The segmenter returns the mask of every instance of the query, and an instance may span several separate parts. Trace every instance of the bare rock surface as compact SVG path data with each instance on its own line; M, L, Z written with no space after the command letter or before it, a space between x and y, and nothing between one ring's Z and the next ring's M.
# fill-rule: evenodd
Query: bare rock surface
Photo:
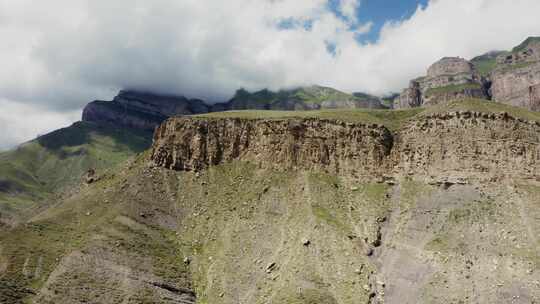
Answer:
M501 55L497 58L497 67L493 72L491 76L493 84L491 88L494 100L500 102L525 108L534 111L540 111L540 97L539 93L540 83L540 41L536 40L530 40L525 42L520 48L509 54Z
M473 65L468 61L462 58L456 57L445 57L428 68L427 76L415 79L410 82L409 88L405 89L400 96L396 98L395 108L407 108L434 105L457 99L470 98L477 98L488 99L487 91L484 86L485 79L480 76Z
M358 177L380 177L390 170L393 174L422 176L440 183L455 183L469 179L496 180L509 178L540 179L540 123L514 118L507 113L491 114L469 111L426 115L407 124L398 132L393 134L383 126L358 124L313 119L277 120L172 118L156 129L152 154L155 165L177 170L200 170L210 166L237 160L248 161L267 168L300 169L320 169L337 174L345 174Z
M83 111L82 120L85 121L114 124L114 125L152 131L157 126L163 121L169 117L177 115L196 114L209 112L209 107L202 100L191 100L184 97L167 96L129 91L122 91L111 101L95 101L87 105Z

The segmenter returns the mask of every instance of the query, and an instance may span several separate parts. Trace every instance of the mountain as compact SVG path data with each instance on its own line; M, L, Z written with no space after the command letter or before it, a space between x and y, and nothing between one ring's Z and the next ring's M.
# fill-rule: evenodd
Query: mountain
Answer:
M495 51L473 58L470 62L464 59L456 57L447 57L432 65L428 70L427 76L412 80L409 86L395 101L395 108L403 108L423 106L429 106L439 103L462 98L480 98L525 108L534 111L540 111L540 37L530 37L511 51Z
M505 51L492 51L487 53L473 58L470 61L474 66L481 76L488 77L490 73L494 70L497 64L496 58L509 52Z
M21 216L35 213L54 202L61 193L78 186L84 173L91 169L101 170L111 168L132 156L145 150L150 146L152 133L117 127L113 125L104 124L100 125L92 122L78 122L69 127L55 131L24 144L11 151L0 153L0 222L7 224L13 224L19 221Z
M83 111L82 120L85 121L99 123L108 123L129 128L151 131L164 120L171 116L205 113L209 112L210 107L201 100L195 99L190 99L180 96L170 96L148 93L123 90L111 101L95 101L88 104Z
M84 108L82 120L97 123L108 123L129 128L151 131L167 118L180 115L188 115L231 110L265 109L270 110L308 110L328 108L383 108L379 99L371 95L359 93L355 96L328 87L310 86L276 92L265 90L252 93L242 89L238 90L233 98L224 103L208 104L198 99L190 99L180 96L170 96L126 90L122 91L111 101L95 101L90 103Z
M330 303L533 303L538 302L539 255L540 177L540 113L483 100L465 100L412 109L396 110L252 111L230 111L169 119L157 129L151 149L112 171L99 172L97 180L14 229L0 231L0 303Z
M359 93L355 95L348 94L328 87L316 86L310 86L287 90L282 90L275 92L267 90L263 90L252 93L242 89L237 91L235 95L227 104L227 109L234 110L256 109L273 110L308 110L323 109L346 108L354 109L355 108L383 108L379 99L370 95Z

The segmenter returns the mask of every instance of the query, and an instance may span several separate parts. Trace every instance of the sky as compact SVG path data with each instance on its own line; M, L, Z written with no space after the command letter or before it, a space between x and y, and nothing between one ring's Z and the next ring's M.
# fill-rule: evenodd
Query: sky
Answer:
M348 92L360 91L375 94L398 92L413 78L424 74L429 65L445 56L458 56L470 58L488 51L510 49L529 36L540 36L540 1L536 0L229 0L58 0L46 1L24 0L0 0L0 149L11 148L23 142L79 120L83 106L94 99L111 99L121 89L132 89L200 98L213 102L228 100L239 87L250 90L290 88L303 85L320 84Z

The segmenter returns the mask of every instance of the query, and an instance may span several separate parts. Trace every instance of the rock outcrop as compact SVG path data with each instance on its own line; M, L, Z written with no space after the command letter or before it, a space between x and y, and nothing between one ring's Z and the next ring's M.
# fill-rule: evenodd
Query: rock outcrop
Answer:
M154 130L155 127L169 117L179 115L185 115L205 113L209 112L210 107L201 100L193 99L188 99L184 97L167 96L129 91L122 91L111 101L95 101L89 104L84 108L83 113L82 120L86 121L102 123L110 123L121 126L126 127L145 130Z
M462 111L425 116L406 125L396 137L392 160L397 173L408 175L422 176L441 181L452 177L456 180L478 179L494 181L507 178L514 179L540 179L540 123L535 121L529 121L514 118L506 113L491 114L469 111Z
M469 97L487 99L488 95L485 86L486 80L480 76L473 65L467 60L457 57L445 57L431 66L427 72L427 76L416 79L410 82L409 88L405 89L401 95L396 100L394 108L407 108L434 105L453 100Z
M494 100L499 102L521 107L534 111L540 111L540 98L538 92L540 88L540 39L529 38L521 45L514 49L512 53L508 54L504 54L497 57L497 65L491 75L492 85L491 89Z
M540 111L540 99L538 91L540 90L540 38L530 37L510 52L495 51L473 58L471 62L464 59L451 57L445 58L434 64L428 69L427 76L412 80L410 84L394 102L394 108L406 108L428 106L452 100L467 98L475 98L486 99L524 108L534 111Z
M384 126L359 124L313 119L279 120L220 119L172 118L160 126L155 132L152 159L156 165L177 170L200 170L211 166L239 159L257 164L262 167L276 169L319 169L334 173L348 174L360 177L381 175L385 168L381 165L390 154L393 144L393 139L390 132Z
M346 123L338 121L309 119L295 120L200 119L188 118L172 118L156 129L152 154L155 165L177 170L200 170L206 167L236 160L248 161L265 168L306 169L321 169L331 173L371 179L380 178L387 172L400 176L421 176L441 181L450 178L457 180L476 179L494 181L507 178L520 179L540 179L540 122L514 118L506 113L490 114L468 111L440 114L431 114L412 121L394 135L383 126Z

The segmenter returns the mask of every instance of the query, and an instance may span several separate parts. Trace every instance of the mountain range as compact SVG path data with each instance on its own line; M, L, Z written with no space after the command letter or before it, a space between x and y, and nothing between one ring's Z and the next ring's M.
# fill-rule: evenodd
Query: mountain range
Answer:
M540 303L540 102L540 39L532 37L510 51L491 52L469 60L447 56L428 68L426 77L415 78L401 94L382 98L362 93L349 94L318 85L278 91L238 91L228 102L212 104L196 99L123 89L112 101L93 101L85 107L81 121L0 154L0 303L284 303L299 304L406 303Z

